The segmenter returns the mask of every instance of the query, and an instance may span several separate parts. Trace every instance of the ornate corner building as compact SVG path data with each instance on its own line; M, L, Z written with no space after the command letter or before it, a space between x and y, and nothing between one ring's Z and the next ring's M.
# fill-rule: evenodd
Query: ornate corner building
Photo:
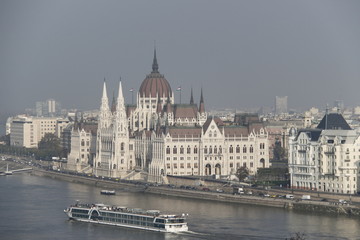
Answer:
M292 188L315 190L327 192L351 194L359 192L359 186L358 181L359 177L360 145L360 135L348 125L345 119L338 113L326 113L318 126L314 129L308 128L299 130L298 132L294 129L290 129L289 148L289 169L291 184Z

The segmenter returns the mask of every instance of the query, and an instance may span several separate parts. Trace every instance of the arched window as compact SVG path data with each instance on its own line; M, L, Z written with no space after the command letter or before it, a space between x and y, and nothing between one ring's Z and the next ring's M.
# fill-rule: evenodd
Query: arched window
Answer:
M217 175L221 175L221 168L220 164L216 164L215 167L215 174Z
M214 146L214 154L217 154L217 148L218 147Z
M240 153L240 146L238 144L236 147L236 153Z
M123 151L124 149L124 145L126 144L122 143L121 144L120 150Z
M233 146L231 144L229 148L229 153L233 153Z
M247 151L247 149L245 145L243 147L243 153L246 153Z
M173 154L177 154L177 149L175 145L173 148Z
M180 148L180 154L184 154L184 147L182 145Z
M260 164L262 168L265 168L265 159L263 158L260 159Z
M194 149L194 154L197 154L198 152L197 146L195 146Z
M211 175L211 165L209 164L208 163L205 167L205 175Z
M212 147L210 145L209 150L209 154L212 154Z
M85 146L85 141L83 140L81 140L81 146Z
M187 148L187 154L191 154L191 149L189 145Z
M170 147L168 145L166 149L166 154L170 154Z
M253 146L251 144L250 149L249 151L251 152L249 153L253 153Z
M208 150L206 145L204 148L204 154L207 154Z
M220 155L222 152L222 148L223 147L219 146L219 151Z

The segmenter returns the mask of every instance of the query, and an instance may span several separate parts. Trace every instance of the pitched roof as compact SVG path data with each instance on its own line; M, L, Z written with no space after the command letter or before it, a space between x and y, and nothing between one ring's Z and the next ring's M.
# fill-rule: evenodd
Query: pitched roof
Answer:
M181 126L179 127L171 127L167 128L167 132L169 133L171 137L176 138L190 138L194 137L197 138L201 136L201 130L203 130L199 127L185 127Z
M208 117L206 121L203 125L204 132L206 132L209 126L212 121L213 119L215 123L218 127L224 126L225 125L223 121L218 117Z
M178 118L196 118L197 114L197 106L194 104L175 104L174 107L174 115L175 119Z
M235 137L244 136L248 136L249 134L248 128L247 127L239 126L225 126L224 128L225 136L228 137L237 136Z
M330 114L325 114L325 115L319 124L318 123L317 129L324 129L343 130L351 130L351 128L341 114L337 113L328 113Z
M319 138L322 132L322 129L300 129L298 132L298 133L295 140L297 140L300 134L304 132L305 133L306 133L308 137L309 137L311 141L318 141Z

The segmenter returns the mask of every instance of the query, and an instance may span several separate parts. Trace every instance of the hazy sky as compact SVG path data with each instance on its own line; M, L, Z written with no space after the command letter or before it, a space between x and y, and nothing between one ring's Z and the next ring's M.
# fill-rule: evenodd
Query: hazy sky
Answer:
M201 85L203 87L206 109L225 108L273 107L275 96L289 96L289 107L305 109L315 105L323 109L327 103L332 105L335 100L343 100L346 105L355 106L360 105L360 0L304 0L300 1L278 0L219 1L201 0L162 1L110 0L101 1L85 0L41 0L0 0L0 114L14 111L23 112L25 108L35 107L35 102L52 98L60 102L64 108L99 109L104 76L108 85L109 97L116 88L121 75L127 103L131 103L130 87L138 90L146 75L150 74L155 40L160 73L164 74L173 90L182 85L182 102L189 101L190 86L194 89L195 102L199 102Z

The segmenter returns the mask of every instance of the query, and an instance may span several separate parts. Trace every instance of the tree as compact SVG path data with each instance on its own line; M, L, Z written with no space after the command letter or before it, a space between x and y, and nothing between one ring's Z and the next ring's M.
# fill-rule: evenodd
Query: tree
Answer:
M42 159L49 160L53 157L55 156L58 157L62 156L62 149L60 139L55 135L51 133L46 133L39 143L38 146L38 150L37 157Z
M275 146L273 150L274 160L278 160L280 161L284 159L285 159L286 152L284 148L282 146L281 148L281 143L276 141Z
M235 175L238 177L239 181L244 181L245 178L248 177L249 173L249 171L247 167L243 166L243 167L238 168Z

